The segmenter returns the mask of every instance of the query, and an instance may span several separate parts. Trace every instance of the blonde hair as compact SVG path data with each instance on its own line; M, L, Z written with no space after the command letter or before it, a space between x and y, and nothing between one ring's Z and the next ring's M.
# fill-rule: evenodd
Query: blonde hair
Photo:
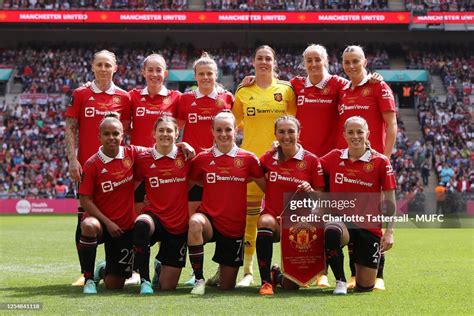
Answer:
M117 61L116 56L113 52L106 50L102 50L98 52L96 52L93 56L92 62L93 64L98 55L103 54L108 55L112 60L115 66L117 65Z
M153 53L149 55L143 60L142 67L142 69L145 69L146 65L147 62L152 59L156 58L159 62L163 64L163 65L166 70L167 66L166 61L162 55L155 53Z
M362 117L360 116L352 116L347 119L344 124L344 134L346 131L346 129L349 124L354 123L359 123L364 131L369 132L369 129L367 121ZM365 145L369 148L367 149L371 149L370 142L367 138Z
M365 55L364 51L362 47L358 45L348 45L344 50L342 55L344 56L344 54L349 53L358 53L364 59L365 59Z
M206 65L211 65L211 67L213 67L217 76L217 73L218 69L217 64L213 58L206 52L204 51L199 59L196 60L193 65L194 72L196 73L196 68L197 66Z
M304 62L305 62L305 58L307 54L311 51L316 51L320 56L323 60L323 63L326 69L329 69L328 54L326 49L324 46L317 44L310 44L304 51L302 55L303 57Z
M214 127L214 123L218 120L231 120L233 123L234 129L236 126L236 119L232 112L229 110L223 110L216 115L213 120L213 129Z

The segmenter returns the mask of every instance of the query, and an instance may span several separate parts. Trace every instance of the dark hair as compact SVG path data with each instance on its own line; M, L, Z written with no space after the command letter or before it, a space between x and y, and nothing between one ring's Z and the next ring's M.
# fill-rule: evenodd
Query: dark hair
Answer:
M283 121L289 121L294 122L297 127L298 133L301 129L301 125L298 119L291 115L285 115L276 119L274 125L274 131L276 132L278 124Z
M99 129L102 130L103 126L107 123L112 122L116 122L123 128L122 122L120 120L120 114L117 112L112 111L106 113L99 126Z
M156 121L153 128L153 132L155 132L157 127L158 127L159 123L164 122L169 122L173 123L175 127L175 131L179 130L178 129L178 125L177 122L175 118L167 115L162 115L164 116L159 117Z
M274 61L273 72L273 76L276 78L278 78L278 73L277 60L276 53L274 49L268 45L261 45L255 49L254 56L254 60L259 50L265 49L269 50L272 54Z

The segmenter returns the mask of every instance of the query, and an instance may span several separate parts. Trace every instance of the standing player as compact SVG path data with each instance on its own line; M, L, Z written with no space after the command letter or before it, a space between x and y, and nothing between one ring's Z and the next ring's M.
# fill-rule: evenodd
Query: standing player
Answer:
M237 126L243 130L243 141L241 147L260 156L270 147L275 139L273 130L275 120L279 117L286 114L295 115L296 111L296 104L295 95L291 86L288 82L275 79L276 57L275 51L267 45L256 48L253 65L255 70L255 84L247 87L239 86L236 93L233 111L237 121ZM253 272L252 268L257 230L257 224L263 192L254 184L249 184L247 195L247 215L245 237L244 276L237 286L248 286L253 283Z
M258 230L256 244L258 262L262 283L260 290L260 295L273 295L273 288L270 278L270 271L273 248L273 242L278 242L280 235L280 225L278 219L284 208L283 201L285 192L310 192L315 190L322 190L324 186L323 174L319 160L315 155L305 150L298 143L300 132L300 122L292 116L282 116L276 120L274 128L276 138L279 144L277 151L266 152L260 159L266 176L266 190L263 210L257 224ZM299 288L297 284L285 278L280 278L279 282L284 288L291 289Z
M377 82L369 81L369 77L366 69L367 63L363 49L359 46L348 46L343 53L343 68L350 81L342 90L339 102L339 122L337 148L345 148L346 142L342 135L343 133L344 122L350 117L355 116L361 116L366 120L371 131L369 140L372 148L390 158L396 138L397 126L395 102L392 91L388 85L384 82ZM376 288L384 290L383 272L385 260L383 253L378 274ZM351 266L353 275L355 271L352 263Z
M85 281L84 294L97 294L96 285L93 279L97 244L104 241L107 266L105 273L105 284L108 289L122 289L126 278L131 275L133 258L132 245L133 224L136 216L133 201L134 182L133 177L133 167L137 154L143 148L134 146L128 147L120 146L123 138L123 127L116 111L106 115L99 127L100 133L100 141L102 145L97 152L88 159L84 166L82 179L78 191L81 204L87 211L81 225L81 233L78 250L83 264Z
M388 215L393 215L395 211L395 195L394 191L396 184L392 168L387 157L370 148L369 144L369 127L365 118L355 116L347 119L344 125L344 138L349 148L344 149L335 149L320 159L324 172L329 175L330 183L330 192L375 192L383 192L383 197L390 207ZM374 288L381 252L391 249L393 242L393 230L390 224L382 235L381 228L354 228L349 230L356 270L356 291L370 291ZM347 294L347 286L344 273L341 243L343 223L331 223L326 226L325 233L325 244L327 259L336 279L336 287L333 294Z
M213 143L212 128L212 122L215 116L221 111L231 109L234 101L233 95L217 85L218 68L216 63L205 51L200 58L194 62L193 66L198 89L183 94L179 101L179 106L178 117L180 121L180 126L184 126L183 136L182 140L192 146L198 154L205 149L212 147ZM193 214L200 203L202 196L202 188L198 186L194 186L189 193L189 201L190 213Z
M215 252L213 260L219 264L220 290L230 290L234 288L237 275L239 268L242 264L243 246L243 240L245 229L247 182L254 180L264 190L265 182L258 158L253 154L236 146L235 142L236 126L235 118L230 112L220 112L214 119L212 132L214 137L214 146L210 149L202 152L192 161L191 179L200 182L203 186L203 195L202 202L196 213L192 215L189 222L188 241L189 255L196 281L191 293L201 295L205 294L205 283L203 273L204 251L204 244L208 242L216 242Z
M69 163L69 173L72 179L79 182L82 174L82 168L87 159L97 152L100 143L96 136L99 134L99 125L105 114L111 111L115 111L119 113L123 124L127 130L130 120L130 98L127 92L115 86L112 81L113 75L117 70L117 64L115 55L111 52L106 50L102 50L94 54L92 62L92 68L95 78L89 87L83 87L79 88L74 91L69 105L66 112L66 150ZM83 206L79 204L78 211L78 222L76 230L76 245L79 246L80 228L80 224L84 211ZM84 285L84 279L82 275L73 285ZM85 270L80 257L81 273Z
M168 116L161 116L156 122L153 129L156 143L151 150L139 154L135 167L135 180L140 182L144 180L147 198L149 202L144 207L140 216L136 219L134 227L134 263L140 274L141 280L141 294L152 294L153 290L151 285L149 271L150 245L161 240L160 248L157 258L161 263L161 270L159 278L159 282L161 290L174 290L178 282L182 268L185 264L187 245L187 231L189 216L187 199L188 189L188 174L190 163L186 161L183 152L175 145L175 141L178 136L178 127L175 119Z
M328 54L326 48L320 45L310 44L303 53L303 63L308 77L295 77L290 80L297 98L297 110L296 117L301 123L301 129L300 142L306 149L319 157L323 156L336 147L336 139L337 135L334 131L334 126L337 126L339 118L338 111L339 93L348 82L347 80L336 75L329 74L328 69Z
M175 90L169 90L164 86L164 81L168 74L166 62L164 58L158 54L151 54L144 59L141 72L146 81L146 87L142 89L135 88L129 92L132 104L132 116L131 143L138 146L151 147L156 142L152 131L153 126L160 117L165 116L176 118L178 113L178 105L180 92Z

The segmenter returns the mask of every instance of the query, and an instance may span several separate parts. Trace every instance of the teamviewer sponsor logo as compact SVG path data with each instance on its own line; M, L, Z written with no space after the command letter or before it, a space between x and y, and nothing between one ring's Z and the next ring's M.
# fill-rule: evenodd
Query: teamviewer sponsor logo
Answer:
M144 116L145 112L145 108L143 107L137 107L136 112L136 116Z
M336 173L335 176L335 183L340 184L342 184L344 181L344 175L341 173Z
M197 123L198 120L197 115L196 113L189 113L188 116L188 122L191 123Z
M150 187L154 188L159 187L159 181L158 177L153 177L149 178L149 181Z
M95 111L93 107L86 107L85 110L85 117L94 117L95 113Z
M113 186L111 181L101 182L102 189L104 193L113 191Z
M269 177L269 181L272 182L276 182L277 180L278 173L276 172L270 172Z
M255 107L248 107L247 110L247 116L255 116L256 112Z
M216 174L214 173L208 173L206 176L207 183L216 183Z

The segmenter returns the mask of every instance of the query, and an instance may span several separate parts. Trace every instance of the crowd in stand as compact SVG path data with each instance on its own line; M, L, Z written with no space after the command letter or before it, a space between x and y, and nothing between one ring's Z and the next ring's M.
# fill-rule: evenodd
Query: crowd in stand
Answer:
M11 104L4 103L1 107L0 116L2 123L0 130L1 147L0 152L0 198L41 197L63 197L68 191L73 192L67 171L68 165L66 160L64 135L65 123L63 116L64 108L61 102L51 102L44 104L26 104L19 106L17 101ZM61 190L61 184L70 187L65 191L55 192Z
M295 0L291 1L277 0L205 0L205 6L207 10L234 10L277 11L317 11L324 10L353 11L359 11L388 10L388 1L384 0L362 0L358 1L344 0Z
M285 0L202 0L206 10L228 10L251 11L321 11L325 10L344 11L373 11L388 10L388 0L293 0L289 1ZM173 10L184 10L188 9L188 0L3 0L3 9L60 10L144 10L150 11ZM472 0L405 0L405 6L407 10L416 12L431 11L470 11L474 10L474 4Z
M474 61L468 57L444 52L436 54L421 51L409 50L407 54L407 65L411 68L424 68L442 77L447 91L446 101L430 94L421 83L414 87L415 104L424 138L410 142L406 136L404 124L400 119L396 146L392 155L392 163L397 175L398 192L421 192L428 183L429 171L434 168L439 182L443 182L449 190L470 191L474 181L474 174L471 170L474 131L469 110L474 70ZM63 196L67 191L73 192L67 171L67 162L64 151L64 131L63 106L61 102L48 101L43 104L32 102L18 106L18 102L3 104L0 114L3 123L0 127L1 152L0 197L37 196ZM27 48L0 51L0 65L16 65L17 79L23 84L23 92L34 93L68 93L84 82L92 80L89 67L93 51L85 48L56 49L48 48L38 49ZM210 51L224 74L233 76L236 83L240 82L244 76L252 74L252 50L241 50L227 44L225 49ZM144 57L149 52L144 49L117 49L119 69L114 78L116 84L126 89L145 85L139 70ZM280 78L289 80L301 70L301 49L281 49L277 52ZM199 56L202 51L182 46L176 46L161 52L173 69L186 68L194 56ZM369 69L388 67L388 55L385 48L368 48ZM328 47L331 74L343 74L340 62L340 48Z
M182 10L187 8L187 0L3 0L3 9L20 9L43 10L95 10L99 9L104 10Z
M405 5L407 10L416 12L431 11L470 11L474 10L474 2L471 0L405 0Z

